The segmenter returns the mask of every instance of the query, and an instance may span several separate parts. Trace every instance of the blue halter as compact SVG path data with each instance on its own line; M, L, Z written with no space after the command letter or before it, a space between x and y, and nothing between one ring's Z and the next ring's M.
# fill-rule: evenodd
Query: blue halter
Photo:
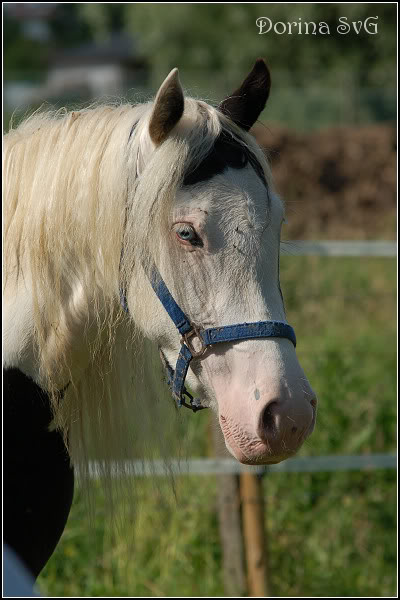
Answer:
M185 406L195 412L208 407L202 406L201 401L190 394L185 387L184 383L191 360L203 356L207 349L214 344L248 339L278 337L289 339L296 347L296 336L293 328L286 323L278 321L262 321L217 327L205 329L192 324L176 302L158 271L154 268L151 280L151 284L157 296L181 335L181 347L174 371L161 350L160 353L162 361L167 373L167 381L178 406ZM121 290L121 303L125 311L129 312L125 295ZM185 396L189 399L189 403L185 403ZM194 340L198 341L194 347Z

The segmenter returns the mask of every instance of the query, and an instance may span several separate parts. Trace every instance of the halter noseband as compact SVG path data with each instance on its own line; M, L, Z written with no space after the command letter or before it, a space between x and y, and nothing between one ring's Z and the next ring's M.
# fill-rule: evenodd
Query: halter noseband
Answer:
M296 347L296 336L293 328L286 323L279 321L262 321L224 326L205 329L192 324L176 302L158 271L154 267L151 279L151 284L157 296L181 335L181 346L176 365L175 372L160 349L161 359L167 373L167 381L177 405L189 408L195 412L208 407L202 405L200 399L194 398L186 389L184 383L191 360L203 356L207 349L214 344L248 339L277 337L289 339ZM125 293L121 291L121 304L125 311L129 313ZM184 396L188 397L189 403L185 402ZM195 346L193 340L197 340Z

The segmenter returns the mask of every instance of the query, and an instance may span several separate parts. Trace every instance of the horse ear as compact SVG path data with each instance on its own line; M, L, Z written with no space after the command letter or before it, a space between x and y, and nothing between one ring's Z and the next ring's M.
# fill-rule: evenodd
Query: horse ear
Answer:
M270 72L264 60L260 57L256 62L252 70L248 75L239 88L219 104L219 110L228 117L236 124L247 131L251 128L258 118L265 106L269 95L271 83Z
M178 122L182 116L184 109L184 97L178 74L178 69L174 68L161 85L156 96L153 109L150 120L149 127L149 133L152 140L157 146L161 144L166 139L173 128Z

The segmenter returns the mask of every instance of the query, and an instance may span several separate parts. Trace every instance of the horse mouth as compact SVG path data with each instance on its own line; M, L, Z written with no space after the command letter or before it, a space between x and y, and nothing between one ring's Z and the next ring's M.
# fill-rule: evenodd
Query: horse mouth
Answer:
M224 436L226 447L236 460L243 464L250 465L276 464L294 455L297 450L286 447L282 447L281 452L273 451L269 444L264 442L256 436L252 436L247 432L241 429L238 425L222 415L219 418L222 432Z

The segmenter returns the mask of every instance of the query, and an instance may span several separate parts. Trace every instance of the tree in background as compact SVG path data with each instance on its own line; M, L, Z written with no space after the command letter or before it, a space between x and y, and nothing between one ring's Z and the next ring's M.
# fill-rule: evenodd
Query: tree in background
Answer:
M154 77L157 82L169 69L178 64L196 77L205 73L224 74L227 79L236 80L260 54L266 57L272 65L294 84L303 84L304 74L317 72L323 81L333 81L340 70L351 70L358 85L379 85L388 78L395 77L396 35L396 8L394 4L200 4L182 4L130 3L125 4L82 4L79 9L82 17L89 24L95 36L107 35L116 23L124 27L137 38L142 52L151 59ZM274 22L310 21L327 23L330 29L330 35L278 35L273 33L259 35L255 20L261 16L269 17ZM377 35L370 35L363 31L358 35L353 32L343 36L337 33L339 18L344 16L350 21L364 21L367 17L378 16L379 29Z
M396 112L395 87L396 59L396 6L392 4L200 4L183 4L128 3L124 4L82 4L80 10L81 17L90 25L93 34L99 37L108 35L116 23L133 35L141 52L149 59L152 87L157 87L172 67L179 66L185 86L195 95L212 95L213 100L234 89L259 55L265 57L271 66L274 88L281 90L279 101L272 98L272 114L285 122L290 122L294 111L296 93L303 95L297 104L304 107L302 115L297 112L297 120L306 124L324 122L329 114L333 122L346 120L346 116L352 121L394 119ZM259 16L269 17L272 22L325 22L329 27L330 35L267 34L259 35L256 21ZM346 17L348 22L363 22L366 18L378 16L378 34L372 35L362 30L358 36L354 31L342 36L337 31L340 17Z

